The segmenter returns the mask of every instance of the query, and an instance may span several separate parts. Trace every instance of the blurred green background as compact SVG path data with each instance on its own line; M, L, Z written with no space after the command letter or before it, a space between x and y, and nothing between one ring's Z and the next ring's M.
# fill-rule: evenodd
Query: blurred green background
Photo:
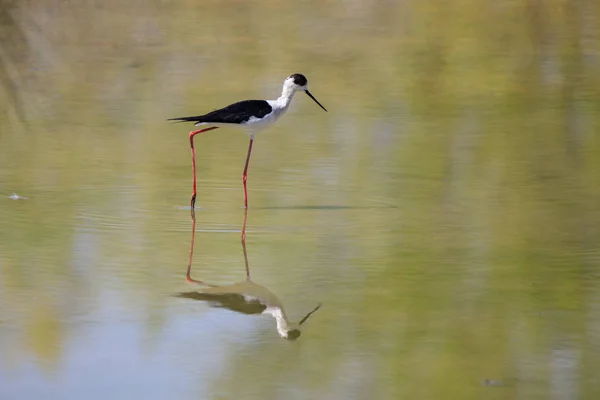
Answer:
M598 399L600 393L600 3L589 1L388 1L116 1L0 0L0 399L90 399L121 398L172 399L397 399ZM330 112L323 112L303 94L296 96L286 117L257 137L249 170L248 257L254 280L277 294L295 321L319 301L324 305L305 325L297 342L282 341L270 316L248 316L172 296L183 289L191 229L188 209L191 181L188 133L192 124L169 124L166 118L200 114L245 98L277 98L284 78L297 71L308 76L310 90ZM209 282L230 283L244 278L244 263L239 239L243 200L240 180L248 138L234 129L221 129L196 137L198 189L194 276Z

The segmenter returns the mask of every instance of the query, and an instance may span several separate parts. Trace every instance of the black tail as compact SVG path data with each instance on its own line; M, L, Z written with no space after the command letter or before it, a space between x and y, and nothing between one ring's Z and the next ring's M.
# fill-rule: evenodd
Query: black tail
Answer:
M202 117L203 116L192 116L190 117L182 117L166 119L169 121L184 122L200 122Z

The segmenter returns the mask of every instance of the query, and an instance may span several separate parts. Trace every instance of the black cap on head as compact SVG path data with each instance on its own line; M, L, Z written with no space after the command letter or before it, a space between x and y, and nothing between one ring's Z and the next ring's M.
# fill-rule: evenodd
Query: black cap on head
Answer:
M295 84L299 86L304 86L307 84L307 80L305 76L301 74L297 73L290 75L290 78L292 78Z

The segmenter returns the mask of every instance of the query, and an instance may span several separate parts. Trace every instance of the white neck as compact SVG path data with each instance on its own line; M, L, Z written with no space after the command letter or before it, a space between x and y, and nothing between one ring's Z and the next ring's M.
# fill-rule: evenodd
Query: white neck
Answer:
M274 101L282 108L287 108L289 105L296 91L292 86L284 85L283 87L281 96L276 100Z

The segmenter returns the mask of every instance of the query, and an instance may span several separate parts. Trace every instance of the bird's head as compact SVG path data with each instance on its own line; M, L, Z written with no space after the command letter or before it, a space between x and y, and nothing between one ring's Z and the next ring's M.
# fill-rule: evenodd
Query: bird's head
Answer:
M295 73L286 78L284 82L284 89L291 89L293 92L298 91L303 91L324 110L327 111L316 99L308 90L308 84L307 79L303 74Z

